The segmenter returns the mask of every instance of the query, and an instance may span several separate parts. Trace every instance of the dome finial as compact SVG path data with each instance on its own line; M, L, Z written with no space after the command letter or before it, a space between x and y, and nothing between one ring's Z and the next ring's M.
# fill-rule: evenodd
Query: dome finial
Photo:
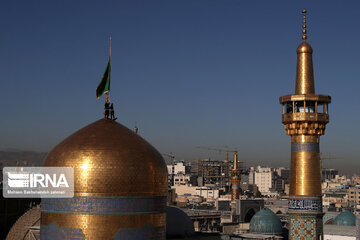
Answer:
M303 34L302 39L305 41L307 38L306 32L307 34L306 25L306 16L307 10L305 9L302 10L303 18L303 24L302 28L303 28L302 32Z

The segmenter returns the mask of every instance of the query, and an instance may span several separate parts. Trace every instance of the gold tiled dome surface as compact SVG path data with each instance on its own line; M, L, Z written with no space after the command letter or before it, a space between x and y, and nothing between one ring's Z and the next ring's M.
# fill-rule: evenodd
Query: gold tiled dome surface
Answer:
M66 239L132 239L165 240L166 213L167 171L165 163L160 153L142 138L127 128L112 120L102 119L91 124L74 133L59 144L50 152L45 161L45 166L74 167L74 198L42 199L41 214L41 240Z
M112 120L101 119L79 130L64 140L53 149L46 158L45 165L49 166L74 167L74 187L76 196L166 196L167 186L167 172L165 163L160 153L141 137L122 125Z
M6 240L17 240L21 239L26 240L31 240L35 239L35 240L39 239L39 230L38 228L40 224L40 209L39 205L36 206L30 209L21 216L12 227L9 232L7 236Z

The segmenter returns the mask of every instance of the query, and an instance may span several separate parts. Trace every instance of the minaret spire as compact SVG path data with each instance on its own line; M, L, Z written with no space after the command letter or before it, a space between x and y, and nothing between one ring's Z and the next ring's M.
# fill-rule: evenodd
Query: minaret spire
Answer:
M307 10L305 9L302 10L303 16L303 24L302 28L303 28L302 32L303 34L302 39L305 41L307 38L306 32L307 34L306 25L306 16Z
M307 11L305 8L302 12L303 16L303 28L302 32L303 34L302 38L304 41L298 46L297 51L297 60L296 81L295 94L315 94L314 81L313 67L312 56L313 50L309 43L306 42L307 37L306 32L307 34L306 25L306 15Z

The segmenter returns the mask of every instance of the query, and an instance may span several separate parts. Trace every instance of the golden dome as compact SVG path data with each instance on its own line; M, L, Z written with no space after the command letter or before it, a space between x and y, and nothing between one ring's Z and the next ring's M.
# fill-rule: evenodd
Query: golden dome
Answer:
M34 207L25 212L14 224L10 230L6 238L6 240L15 240L22 239L26 240L33 239L39 239L40 217L40 206L38 205Z
M313 52L313 50L310 44L305 41L304 41L298 46L297 51L298 55L300 53L307 53L312 54Z
M160 153L141 137L122 125L112 120L101 119L79 130L64 140L53 149L48 155L45 161L45 166L74 167L74 180L75 196L81 196L146 196L151 195L166 196L167 190L167 172L165 163Z
M167 169L164 161L160 153L141 137L122 125L112 120L102 119L91 124L79 130L64 140L50 152L45 161L45 166L74 167L74 187L75 192L73 198L43 198L41 204L41 240L66 239L154 239L165 240L167 180Z

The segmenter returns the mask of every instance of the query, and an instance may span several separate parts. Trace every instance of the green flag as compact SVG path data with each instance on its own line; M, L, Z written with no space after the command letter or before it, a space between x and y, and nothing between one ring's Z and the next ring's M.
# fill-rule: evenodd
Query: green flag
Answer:
M96 90L96 97L98 98L105 93L110 92L110 81L111 63L109 58L109 61L107 65L106 69L98 86Z

